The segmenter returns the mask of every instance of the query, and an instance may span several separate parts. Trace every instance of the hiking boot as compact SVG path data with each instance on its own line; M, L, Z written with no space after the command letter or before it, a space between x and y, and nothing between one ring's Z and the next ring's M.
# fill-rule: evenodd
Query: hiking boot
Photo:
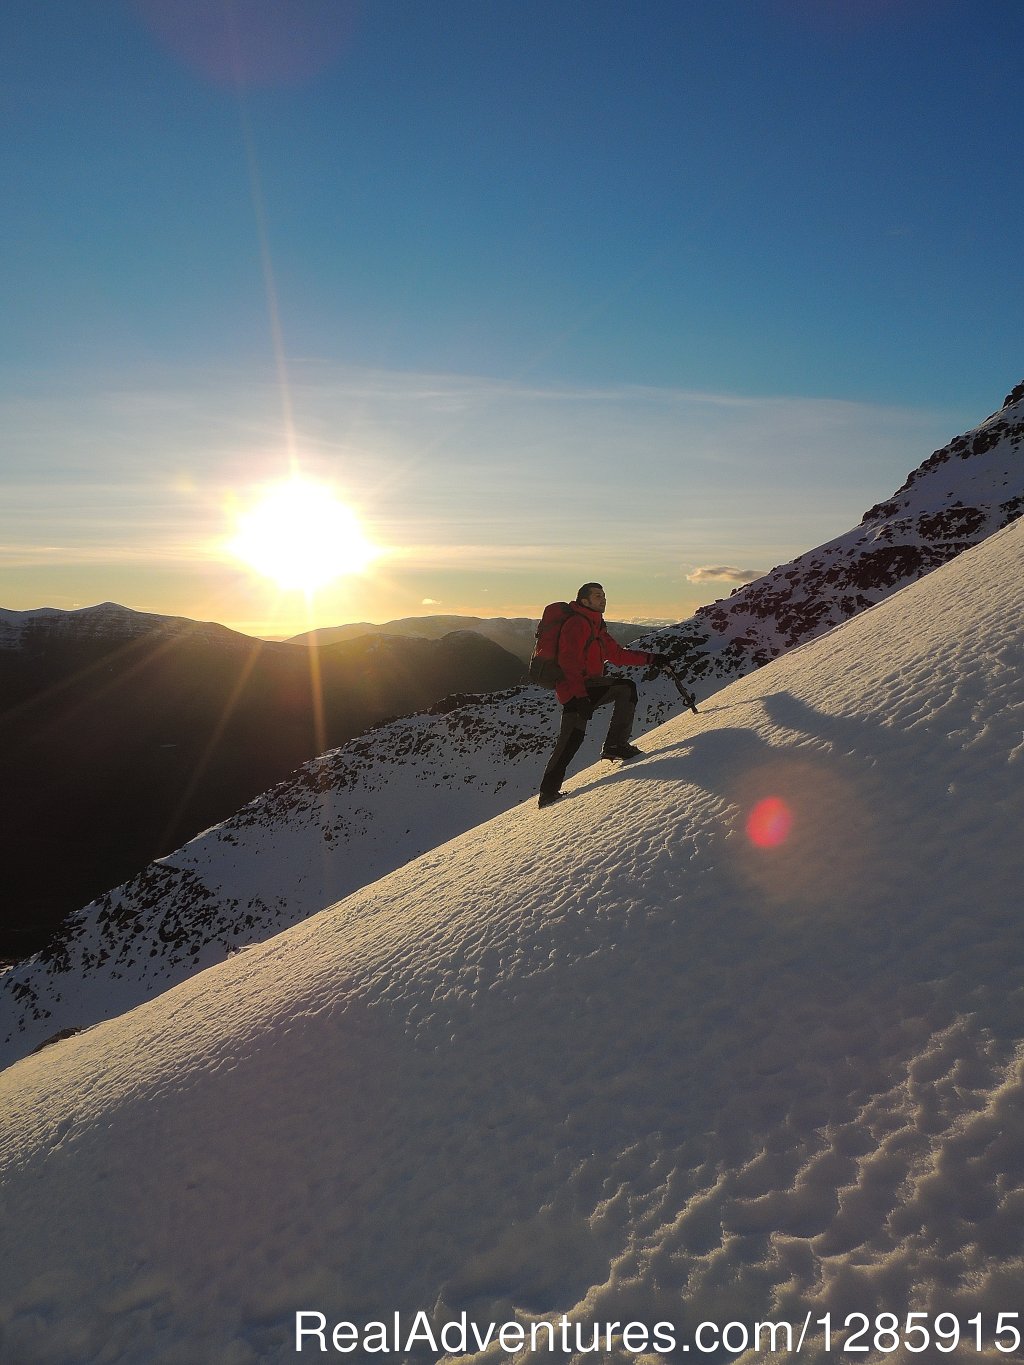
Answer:
M601 755L602 759L629 761L643 755L644 751L629 743L606 745L603 749Z
M560 791L541 791L538 798L538 808L543 808L552 804L562 799L563 795Z

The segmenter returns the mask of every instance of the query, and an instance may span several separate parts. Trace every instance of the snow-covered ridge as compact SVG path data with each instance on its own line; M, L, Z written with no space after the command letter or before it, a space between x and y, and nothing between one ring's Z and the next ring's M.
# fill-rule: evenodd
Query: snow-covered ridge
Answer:
M42 635L68 635L80 639L105 639L128 640L148 634L185 635L227 643L234 640L241 644L251 643L247 638L217 623L205 622L136 611L111 602L71 610L44 608L22 611L14 611L0 608L0 648L9 649L23 648L32 637Z
M1024 384L1010 392L1002 409L925 460L892 497L867 510L859 526L738 589L726 601L699 609L690 623L674 628L677 655L695 677L735 678L848 619L1014 521L1024 509Z
M327 1323L425 1322L567 1323L590 1342L594 1325L617 1323L605 1350L570 1353L572 1365L633 1363L622 1323L662 1324L687 1359L699 1324L810 1324L801 1359L829 1365L860 1320L942 1328L942 1352L880 1356L943 1360L955 1328L961 1359L1005 1360L1024 1270L1024 944L1020 932L1024 527L1015 524L844 626L718 692L697 718L686 713L647 735L648 758L622 769L594 766L575 775L555 821L529 804L503 813L299 925L119 1018L17 1064L0 1077L0 1241L3 1350L21 1365L218 1361L266 1365L295 1360L295 1313L322 1312ZM386 1356L405 1365L441 1358L422 1338ZM492 1346L476 1365L522 1358ZM757 821L769 799L789 817Z
M534 793L557 724L556 709L550 695L531 688L454 699L428 713L381 726L310 763L234 815L83 909L48 950L0 980L0 1066L57 1034L121 1012L239 949L270 936ZM646 643L676 657L701 699L797 645L814 639L982 540L1018 515L1024 492L1024 391L1014 390L1003 410L929 458L888 502L871 510L860 526L697 613L691 620L647 636ZM671 683L660 680L642 685L637 733L651 729L682 709ZM599 715L578 762L594 761L602 735Z
M17 966L0 984L0 1066L56 1034L116 1014L252 942L258 942L513 804L531 785L552 739L552 700L533 688L473 697L452 697L434 711L385 724L315 760L221 823L82 910L45 952Z

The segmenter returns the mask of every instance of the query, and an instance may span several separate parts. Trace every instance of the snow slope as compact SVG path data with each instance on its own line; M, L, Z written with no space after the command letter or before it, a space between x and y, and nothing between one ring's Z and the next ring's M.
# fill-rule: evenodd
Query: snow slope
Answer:
M57 1034L117 1014L248 944L264 939L529 796L537 786L558 722L551 694L530 688L450 700L433 711L382 726L311 763L233 816L80 911L49 950L0 979L0 1066ZM890 500L872 509L859 527L738 590L724 603L701 609L691 620L636 642L674 654L701 698L804 640L815 638L1009 523L1024 509L1024 384L1011 392L1002 410L925 461ZM672 685L661 680L642 685L637 734L681 711ZM578 763L594 761L604 732L598 716Z
M624 768L592 767L574 777L556 822L529 803L503 813L274 938L198 975L134 1011L19 1062L0 1076L0 1358L24 1365L234 1365L307 1359L437 1360L444 1324L562 1323L587 1346L593 1324L642 1323L655 1350L639 1352L640 1328L574 1360L662 1360L671 1328L678 1360L728 1357L685 1350L705 1320L735 1344L759 1322L809 1324L802 1357L826 1365L859 1324L847 1315L919 1312L918 1331L964 1334L956 1359L1005 1360L1024 1275L1024 943L1020 931L1024 739L1024 528L1018 523L833 632L719 691L699 717L674 718L646 738L650 757ZM295 1313L323 1313L328 1351L295 1349ZM412 1349L377 1351L372 1334L396 1314ZM362 1334L364 1350L343 1357L330 1346L335 1322ZM526 1359L495 1344L472 1360ZM949 1359L932 1350L859 1359ZM832 1313L832 1351L823 1342L824 1314Z

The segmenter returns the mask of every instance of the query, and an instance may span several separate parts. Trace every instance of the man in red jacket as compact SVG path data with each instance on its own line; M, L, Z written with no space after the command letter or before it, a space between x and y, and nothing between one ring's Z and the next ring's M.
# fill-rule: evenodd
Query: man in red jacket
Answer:
M559 635L557 661L565 676L554 689L563 709L559 733L541 782L538 804L542 808L560 799L567 768L583 741L588 723L598 705L612 704L613 710L601 757L628 761L643 753L629 742L637 700L636 684L624 677L603 676L605 661L624 666L662 665L666 656L622 648L608 633L603 617L607 599L602 585L588 582L580 589Z

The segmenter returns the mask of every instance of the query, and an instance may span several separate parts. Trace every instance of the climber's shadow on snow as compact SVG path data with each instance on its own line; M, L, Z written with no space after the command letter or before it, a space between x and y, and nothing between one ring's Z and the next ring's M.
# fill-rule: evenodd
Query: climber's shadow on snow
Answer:
M753 727L725 728L695 734L601 780L619 782L650 780L665 783L665 801L678 800L681 821L708 804L701 790L718 802L718 867L727 868L744 890L747 909L776 923L823 935L823 954L854 947L903 979L917 979L929 957L921 945L938 931L950 939L950 965L977 986L997 985L1002 963L977 936L977 907L1005 898L1005 890L977 884L978 859L972 859L975 880L966 887L958 850L964 837L975 843L988 826L985 799L953 786L962 754L952 739L934 727L885 727L868 717L824 714L789 692L775 692L746 705L760 709L781 741L774 745Z

